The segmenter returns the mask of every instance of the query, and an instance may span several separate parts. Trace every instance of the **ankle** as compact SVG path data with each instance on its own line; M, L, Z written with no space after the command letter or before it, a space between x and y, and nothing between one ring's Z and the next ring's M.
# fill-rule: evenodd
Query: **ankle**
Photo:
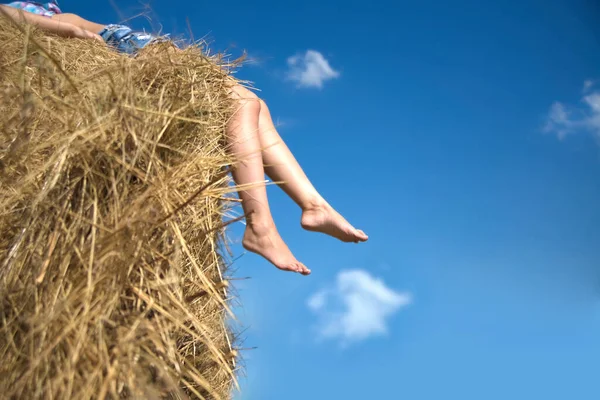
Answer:
M276 230L274 222L272 220L263 220L255 218L247 219L246 225L246 229L250 231L253 234L257 236L263 236L267 235L275 230Z
M330 206L329 205L323 198L319 196L308 200L301 205L302 212L318 210L322 210L327 208Z

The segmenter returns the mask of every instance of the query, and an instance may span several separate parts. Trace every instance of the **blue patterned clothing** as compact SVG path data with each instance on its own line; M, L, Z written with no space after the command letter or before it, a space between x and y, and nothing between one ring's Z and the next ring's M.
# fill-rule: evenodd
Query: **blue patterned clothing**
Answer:
M165 38L157 38L156 36L143 32L135 32L129 27L124 25L110 24L105 27L99 34L108 45L116 49L117 51L128 54L135 54L140 49L151 43L163 40Z
M62 12L59 7L57 1L52 1L43 3L39 2L33 2L18 1L7 4L7 6L23 10L24 11L43 16L47 17L51 17L56 14L61 14Z

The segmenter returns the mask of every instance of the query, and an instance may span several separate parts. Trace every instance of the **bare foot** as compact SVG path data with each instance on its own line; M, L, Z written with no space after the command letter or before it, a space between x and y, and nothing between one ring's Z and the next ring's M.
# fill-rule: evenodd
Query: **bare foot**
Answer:
M295 258L277 231L274 225L264 225L248 223L244 235L242 243L245 249L260 255L270 262L279 269L287 271L296 272L300 273L304 275L308 275L312 272Z
M368 236L361 230L355 228L327 203L322 203L317 205L311 206L304 209L302 214L301 223L302 227L307 230L324 233L345 242L364 242L368 240Z

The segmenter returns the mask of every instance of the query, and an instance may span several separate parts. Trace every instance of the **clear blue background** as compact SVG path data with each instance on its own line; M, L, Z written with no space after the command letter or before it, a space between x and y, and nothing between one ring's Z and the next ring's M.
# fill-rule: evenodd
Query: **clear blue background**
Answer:
M555 101L577 104L584 80L600 77L600 4L594 0L370 2L315 0L279 1L150 1L152 22L137 17L131 24L187 36L187 17L195 38L208 37L214 50L225 50L238 57L244 49L260 63L242 68L238 76L254 81L281 126L280 132L320 192L352 222L371 235L367 245L348 245L300 230L298 208L275 187L268 190L279 230L298 258L314 271L309 278L282 273L255 255L245 255L234 262L237 277L252 276L251 280L239 282L240 318L245 328L242 346L259 348L245 353L246 377L241 377L242 400L301 399L599 399L598 366L600 359L600 147L592 135L581 132L562 141L541 132L550 105ZM306 306L308 296L332 282L339 271L350 268L363 268L396 290L412 292L415 302L390 319L390 334L342 349L334 342L315 342L311 328L315 321ZM284 79L287 57L309 49L319 50L342 75L321 90L299 89ZM101 22L117 22L144 10L137 1L117 1L118 12L108 1L86 2L63 0L62 9ZM233 229L232 238L239 242L243 226Z

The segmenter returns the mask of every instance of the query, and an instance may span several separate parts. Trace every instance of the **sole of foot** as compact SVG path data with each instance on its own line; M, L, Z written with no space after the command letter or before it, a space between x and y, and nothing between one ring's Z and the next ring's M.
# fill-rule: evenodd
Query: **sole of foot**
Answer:
M242 243L244 248L249 251L259 255L263 257L277 268L281 270L299 273L303 275L309 275L312 271L295 258L279 234L274 226L253 226L247 225Z

